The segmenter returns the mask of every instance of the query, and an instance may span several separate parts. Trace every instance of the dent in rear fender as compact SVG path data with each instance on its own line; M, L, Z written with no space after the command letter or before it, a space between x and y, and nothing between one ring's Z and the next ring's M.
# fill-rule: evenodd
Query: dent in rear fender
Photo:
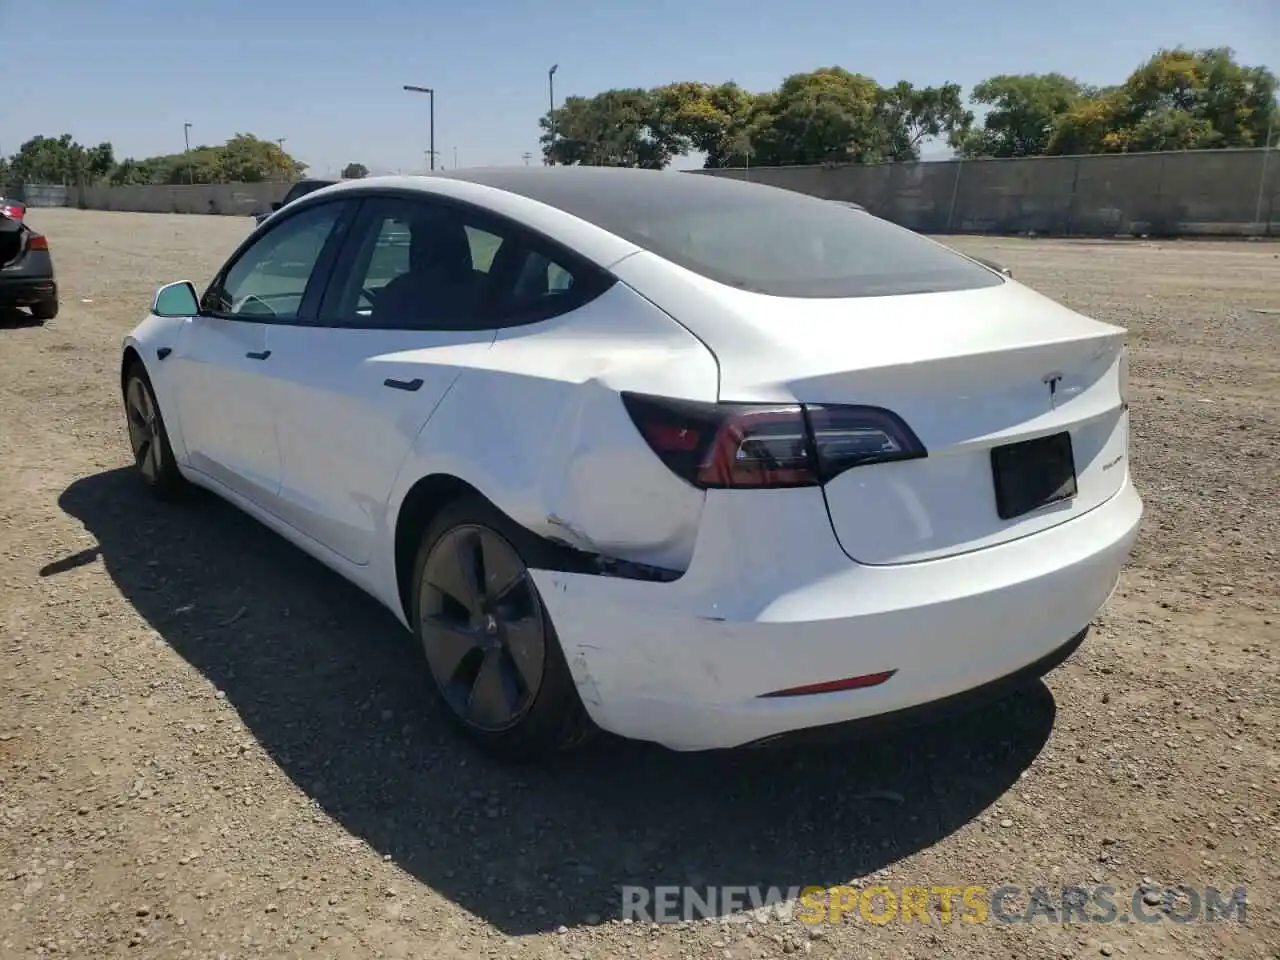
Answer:
M705 495L673 474L648 447L623 407L618 393L629 390L704 401L714 401L719 375L714 357L693 335L623 284L619 284L577 311L539 323L501 331L491 348L460 376L420 434L392 493L393 516L418 478L439 473L455 475L478 489L515 521L538 535L596 554L678 570L686 569L691 557Z

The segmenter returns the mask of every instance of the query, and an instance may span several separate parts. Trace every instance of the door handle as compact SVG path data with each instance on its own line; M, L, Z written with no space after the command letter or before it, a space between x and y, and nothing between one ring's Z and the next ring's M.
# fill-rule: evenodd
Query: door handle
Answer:
M265 360L270 356L271 352L270 350L265 350L260 352L248 352L244 355L248 358L256 360Z
M389 378L384 380L384 386L395 389L413 392L421 388L424 382L421 378L416 378L408 381Z

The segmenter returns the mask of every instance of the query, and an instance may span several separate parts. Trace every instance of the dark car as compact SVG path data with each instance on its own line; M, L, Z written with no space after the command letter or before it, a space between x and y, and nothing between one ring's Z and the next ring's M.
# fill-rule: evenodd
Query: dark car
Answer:
M339 181L324 179L304 179L294 183L281 201L272 204L270 212L257 214L256 221L260 224L270 215L284 206L310 193Z
M20 219L0 214L0 310L26 307L34 319L41 322L54 319L58 312L57 288L47 238L29 227Z

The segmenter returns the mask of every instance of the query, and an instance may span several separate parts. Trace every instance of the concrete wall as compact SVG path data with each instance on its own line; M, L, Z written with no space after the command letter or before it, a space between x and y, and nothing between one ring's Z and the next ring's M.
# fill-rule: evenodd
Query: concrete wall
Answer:
M68 188L67 205L87 209L167 213L202 213L247 216L269 211L271 203L283 199L289 185L285 183L241 183L237 184L114 186L100 185Z
M1257 149L889 164L783 167L697 171L706 175L740 178L828 198L857 201L877 215L919 231L934 233L1039 233L1061 235L1280 235L1280 151L1273 149L1263 165L1268 151ZM1261 214L1256 213L1261 184Z
M858 201L880 216L925 233L1037 233L1061 235L1280 235L1280 150L1233 150L866 165L808 166L696 171L706 175L744 178L822 197ZM95 209L150 212L205 213L246 216L265 211L287 191L284 183L67 188L67 205Z

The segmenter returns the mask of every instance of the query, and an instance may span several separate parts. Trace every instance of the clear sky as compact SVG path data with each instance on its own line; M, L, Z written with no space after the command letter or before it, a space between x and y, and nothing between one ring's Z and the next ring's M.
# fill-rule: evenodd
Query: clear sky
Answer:
M713 0L538 0L309 0L163 0L0 0L0 35L5 37L0 153L9 154L32 135L70 133L85 145L111 140L118 158L177 152L183 148L183 122L192 122L192 145L220 143L238 131L285 140L285 149L311 165L313 175L335 174L347 161L361 161L375 172L422 170L428 139L428 97L401 91L404 83L436 88L436 146L445 167L460 166L519 164L524 151L537 152L537 118L548 109L547 69L558 62L555 97L684 80L735 81L752 91L773 88L786 74L836 64L888 84L904 78L920 86L955 81L966 87L996 73L1060 71L1094 83L1117 82L1160 45L1232 46L1243 62L1280 69L1280 0L902 0L896 2Z

